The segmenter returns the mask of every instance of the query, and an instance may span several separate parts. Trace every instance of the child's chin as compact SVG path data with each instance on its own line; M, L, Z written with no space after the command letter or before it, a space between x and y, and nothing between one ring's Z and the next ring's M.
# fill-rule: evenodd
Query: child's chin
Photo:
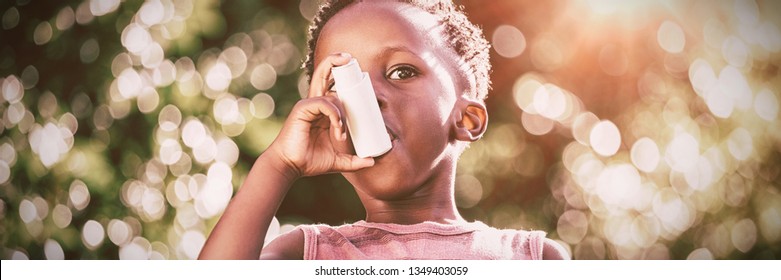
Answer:
M381 199L391 199L401 196L402 189L405 184L404 179L408 178L409 174L405 174L402 169L394 168L391 165L383 166L377 160L374 166L349 174L345 174L345 177L355 186L360 188L374 197Z
M390 157L389 155L393 154L393 152L397 149L395 149L398 143L397 142L398 139L395 138L391 140L391 148L387 151L381 155L374 157L376 163L378 163L382 161L387 161L384 159Z
M362 169L357 171L350 174L350 177L354 177L356 179L360 182L378 182L392 180L400 171L386 158L382 159L378 158L375 158L375 162L373 166Z
M399 182L383 181L381 182L372 182L375 184L368 184L363 186L364 192L370 194L373 198L381 200L396 200L401 199L408 196L412 193L414 193L414 190L411 191L404 187L406 185Z

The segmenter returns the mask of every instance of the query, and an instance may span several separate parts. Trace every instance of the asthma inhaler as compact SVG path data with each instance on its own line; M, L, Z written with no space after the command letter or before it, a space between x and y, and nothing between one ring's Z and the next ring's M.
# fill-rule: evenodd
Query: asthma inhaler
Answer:
M346 121L357 156L363 158L380 156L390 150L392 146L379 107L371 82L367 73L361 71L357 60L353 58L347 64L332 68L332 74L335 81L335 87L338 97L344 108Z

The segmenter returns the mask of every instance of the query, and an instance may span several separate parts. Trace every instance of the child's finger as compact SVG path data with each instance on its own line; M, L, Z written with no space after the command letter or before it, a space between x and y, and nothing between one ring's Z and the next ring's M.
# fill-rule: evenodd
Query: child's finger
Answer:
M334 139L338 140L339 141L344 141L344 139L342 139L342 137L344 130L343 125L341 119L334 121L333 117L332 119L331 117L331 129Z
M321 61L313 73L308 94L308 98L309 98L327 95L330 84L331 68L335 66L340 66L349 62L352 57L350 54L344 53L337 53L328 56Z
M336 107L339 112L339 122L333 128L334 134L333 132L334 139L343 142L347 140L347 129L345 125L345 119L342 117L344 110L343 106L340 100L334 95L328 95L323 98L328 101Z
M334 166L334 170L338 172L348 172L357 171L361 169L373 166L375 163L374 159L370 157L368 158L361 158L355 155L345 154L338 154L335 159Z
M331 129L334 139L341 141L346 141L346 130L344 124L344 120L342 117L343 107L342 109L341 103L337 97L332 95L322 97L323 100L327 101L332 109L336 109L336 118L329 116L330 121Z
M322 115L326 116L329 120L332 129L337 136L343 129L341 112L339 108L334 102L338 102L338 98L331 96L326 96L321 98L309 99L300 101L297 105L301 113L296 119L307 122L312 122L318 119Z

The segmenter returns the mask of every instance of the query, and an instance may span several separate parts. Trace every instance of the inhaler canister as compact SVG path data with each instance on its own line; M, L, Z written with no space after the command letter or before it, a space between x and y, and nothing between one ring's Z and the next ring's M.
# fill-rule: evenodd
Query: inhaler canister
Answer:
M337 94L346 112L344 118L347 124L357 156L363 158L380 156L390 150L392 145L383 120L373 87L367 73L361 71L358 61L353 58L347 64L331 68Z

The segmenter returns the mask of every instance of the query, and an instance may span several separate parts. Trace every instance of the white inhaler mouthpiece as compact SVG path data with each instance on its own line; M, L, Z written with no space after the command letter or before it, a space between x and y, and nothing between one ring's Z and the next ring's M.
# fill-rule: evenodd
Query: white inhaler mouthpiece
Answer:
M332 68L332 74L335 81L336 92L344 108L346 121L357 156L363 158L380 156L390 150L392 145L383 120L373 87L367 73L361 71L358 61L353 58L347 64Z

